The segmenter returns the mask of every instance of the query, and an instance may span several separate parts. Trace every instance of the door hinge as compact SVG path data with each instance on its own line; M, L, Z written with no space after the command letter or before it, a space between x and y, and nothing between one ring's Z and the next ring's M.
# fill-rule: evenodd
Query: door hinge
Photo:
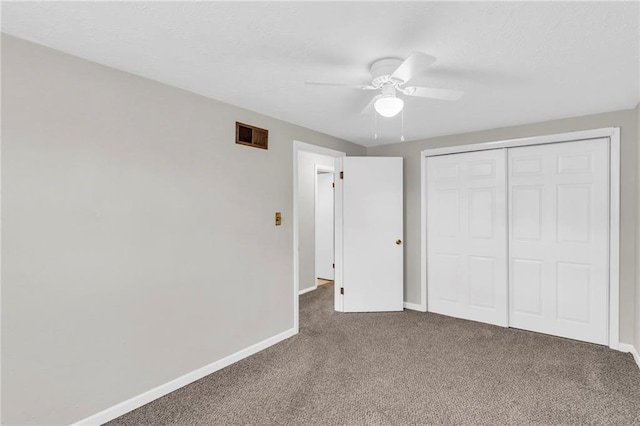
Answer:
M332 188L335 188L335 184L336 183L332 182Z
M344 289L342 286L340 289L340 294L343 295L344 295Z
M332 266L333 269L335 269L335 263L333 263Z
M342 170L339 175L340 179L343 179L344 177L344 173Z

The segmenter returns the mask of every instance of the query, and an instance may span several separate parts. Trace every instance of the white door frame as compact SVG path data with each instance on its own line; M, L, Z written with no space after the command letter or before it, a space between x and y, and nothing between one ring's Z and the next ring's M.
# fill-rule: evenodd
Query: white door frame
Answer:
M427 231L426 223L427 191L425 180L426 176L426 157L491 149L516 147L556 143L603 138L608 138L610 147L609 184L610 217L609 256L609 348L618 350L620 345L619 340L619 252L620 230L620 127L615 127L596 129L533 137L430 149L421 151L421 310L427 311L428 307L427 292Z
M317 203L318 189L318 178L319 172L325 172L334 174L334 182L335 180L335 166L331 167L318 164L315 165L314 190L314 228L318 227L316 223L317 218L315 214L318 202ZM334 266L335 264L335 234L334 236ZM335 222L335 198L334 201L334 212L333 216ZM314 250L318 251L317 250L317 238L316 240L316 244L314 244ZM313 289L317 289L317 279L316 280ZM316 268L316 279L318 277L317 270ZM335 223L334 225L334 235L335 233ZM335 278L335 271L334 273L334 280Z
M337 158L346 156L346 153L339 151L294 140L293 143L293 284L294 328L296 335L299 331L299 255L298 251L299 241L299 233L298 224L299 220L298 203L298 160L299 152L304 151ZM334 245L338 241L334 239Z

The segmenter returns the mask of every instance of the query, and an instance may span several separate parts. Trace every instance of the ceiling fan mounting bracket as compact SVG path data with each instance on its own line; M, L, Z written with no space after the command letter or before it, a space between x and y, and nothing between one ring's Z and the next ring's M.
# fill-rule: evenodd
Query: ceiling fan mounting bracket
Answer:
M396 58L383 58L385 59L380 59L372 63L370 67L370 71L372 76L372 86L379 88L387 86L392 86L397 87L397 86L405 83L403 80L391 77L395 70L402 64L403 60Z

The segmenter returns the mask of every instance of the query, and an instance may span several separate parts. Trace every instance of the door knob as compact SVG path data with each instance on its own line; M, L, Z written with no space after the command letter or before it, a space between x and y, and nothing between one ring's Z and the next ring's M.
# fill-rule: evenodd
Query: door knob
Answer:
M396 245L401 245L402 243L403 242L399 239L396 240Z

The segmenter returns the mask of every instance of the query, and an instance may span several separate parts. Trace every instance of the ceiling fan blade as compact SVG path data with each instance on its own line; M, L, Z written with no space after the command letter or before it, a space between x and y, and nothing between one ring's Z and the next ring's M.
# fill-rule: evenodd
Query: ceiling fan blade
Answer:
M372 86L368 85L359 85L342 83L322 82L309 81L305 81L306 86L307 85L317 86L338 87L353 88L357 89L366 90L375 90L376 88Z
M394 72L390 77L399 79L406 83L416 76L423 72L428 67L436 61L436 58L421 52L412 52Z
M443 89L411 86L402 89L402 91L405 95L443 100L454 101L460 99L464 95L464 91L449 89Z

